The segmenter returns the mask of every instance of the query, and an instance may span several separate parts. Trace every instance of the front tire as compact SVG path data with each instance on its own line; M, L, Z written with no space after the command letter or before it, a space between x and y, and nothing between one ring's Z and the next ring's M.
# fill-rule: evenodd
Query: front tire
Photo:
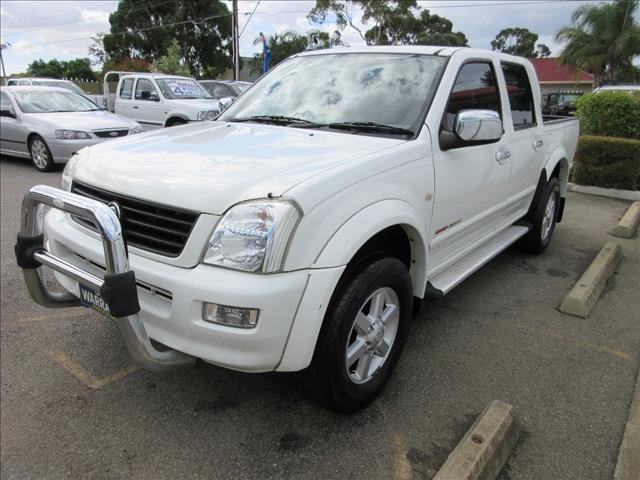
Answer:
M553 177L547 183L538 203L529 218L532 226L530 230L521 240L519 245L526 252L537 254L543 252L548 246L554 231L560 205L560 186L558 178Z
M303 392L310 400L336 412L349 413L359 410L379 395L388 381L405 345L411 317L413 299L411 281L406 266L397 258L383 257L366 262L337 287L326 314L311 364L301 375L299 384Z
M33 135L29 141L29 151L34 167L41 172L50 172L55 166L51 152L44 139L38 135Z

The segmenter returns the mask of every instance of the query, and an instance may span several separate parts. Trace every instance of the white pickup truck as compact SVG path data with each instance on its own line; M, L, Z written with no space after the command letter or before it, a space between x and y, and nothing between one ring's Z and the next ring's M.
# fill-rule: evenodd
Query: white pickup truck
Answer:
M219 100L213 98L208 91L192 78L155 73L107 72L105 76L104 87L104 97L107 104L103 106L119 115L134 119L143 126L146 130L181 125L191 122L212 120L220 113L221 107ZM108 78L114 74L119 74L118 85L114 97L109 92L109 85Z
M578 137L578 120L542 117L539 103L540 93L534 70L526 59L482 50L420 46L352 48L305 52L280 63L214 121L137 135L86 148L73 157L63 172L61 189L37 185L25 197L16 254L32 297L43 306L72 306L80 302L116 319L132 356L153 370L189 365L197 359L244 372L296 372L301 388L313 400L336 411L352 412L376 397L386 384L410 334L410 321L424 298L442 296L515 241L527 252L540 253L549 245L556 224L562 217L568 176ZM67 294L48 292L41 280L40 265L52 267ZM38 220L39 203L53 207L45 217L41 231Z

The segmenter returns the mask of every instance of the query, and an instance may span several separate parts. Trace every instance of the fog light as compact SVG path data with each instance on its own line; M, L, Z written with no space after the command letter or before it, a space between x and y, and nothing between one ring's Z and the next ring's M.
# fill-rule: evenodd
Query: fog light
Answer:
M259 314L259 309L254 309L233 307L204 302L203 305L203 319L208 322L240 328L253 328L256 326Z

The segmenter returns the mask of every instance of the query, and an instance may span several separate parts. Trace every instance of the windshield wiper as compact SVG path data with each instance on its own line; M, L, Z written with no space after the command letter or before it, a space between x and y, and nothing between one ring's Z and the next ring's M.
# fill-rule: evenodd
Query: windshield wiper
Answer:
M352 131L378 133L396 134L400 135L413 136L415 132L405 128L371 122L341 122L339 123L330 123L322 125L333 129L342 129Z
M300 124L311 126L320 125L308 120L295 117L286 116L278 115L255 115L257 116L245 117L241 117L231 118L225 121L234 122L254 122L271 123L279 125Z

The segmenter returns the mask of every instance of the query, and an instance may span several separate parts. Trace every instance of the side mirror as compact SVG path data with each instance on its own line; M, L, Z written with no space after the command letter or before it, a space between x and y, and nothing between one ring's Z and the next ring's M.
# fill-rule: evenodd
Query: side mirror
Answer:
M143 100L150 100L151 98L151 92L149 91L142 91L140 95L140 98Z
M499 114L491 110L463 110L457 113L454 125L454 129L459 138L465 142L482 142L495 141L500 139L503 133L503 126Z
M2 109L4 110L0 110L0 117L3 117L16 118L16 114L10 110L6 109Z

